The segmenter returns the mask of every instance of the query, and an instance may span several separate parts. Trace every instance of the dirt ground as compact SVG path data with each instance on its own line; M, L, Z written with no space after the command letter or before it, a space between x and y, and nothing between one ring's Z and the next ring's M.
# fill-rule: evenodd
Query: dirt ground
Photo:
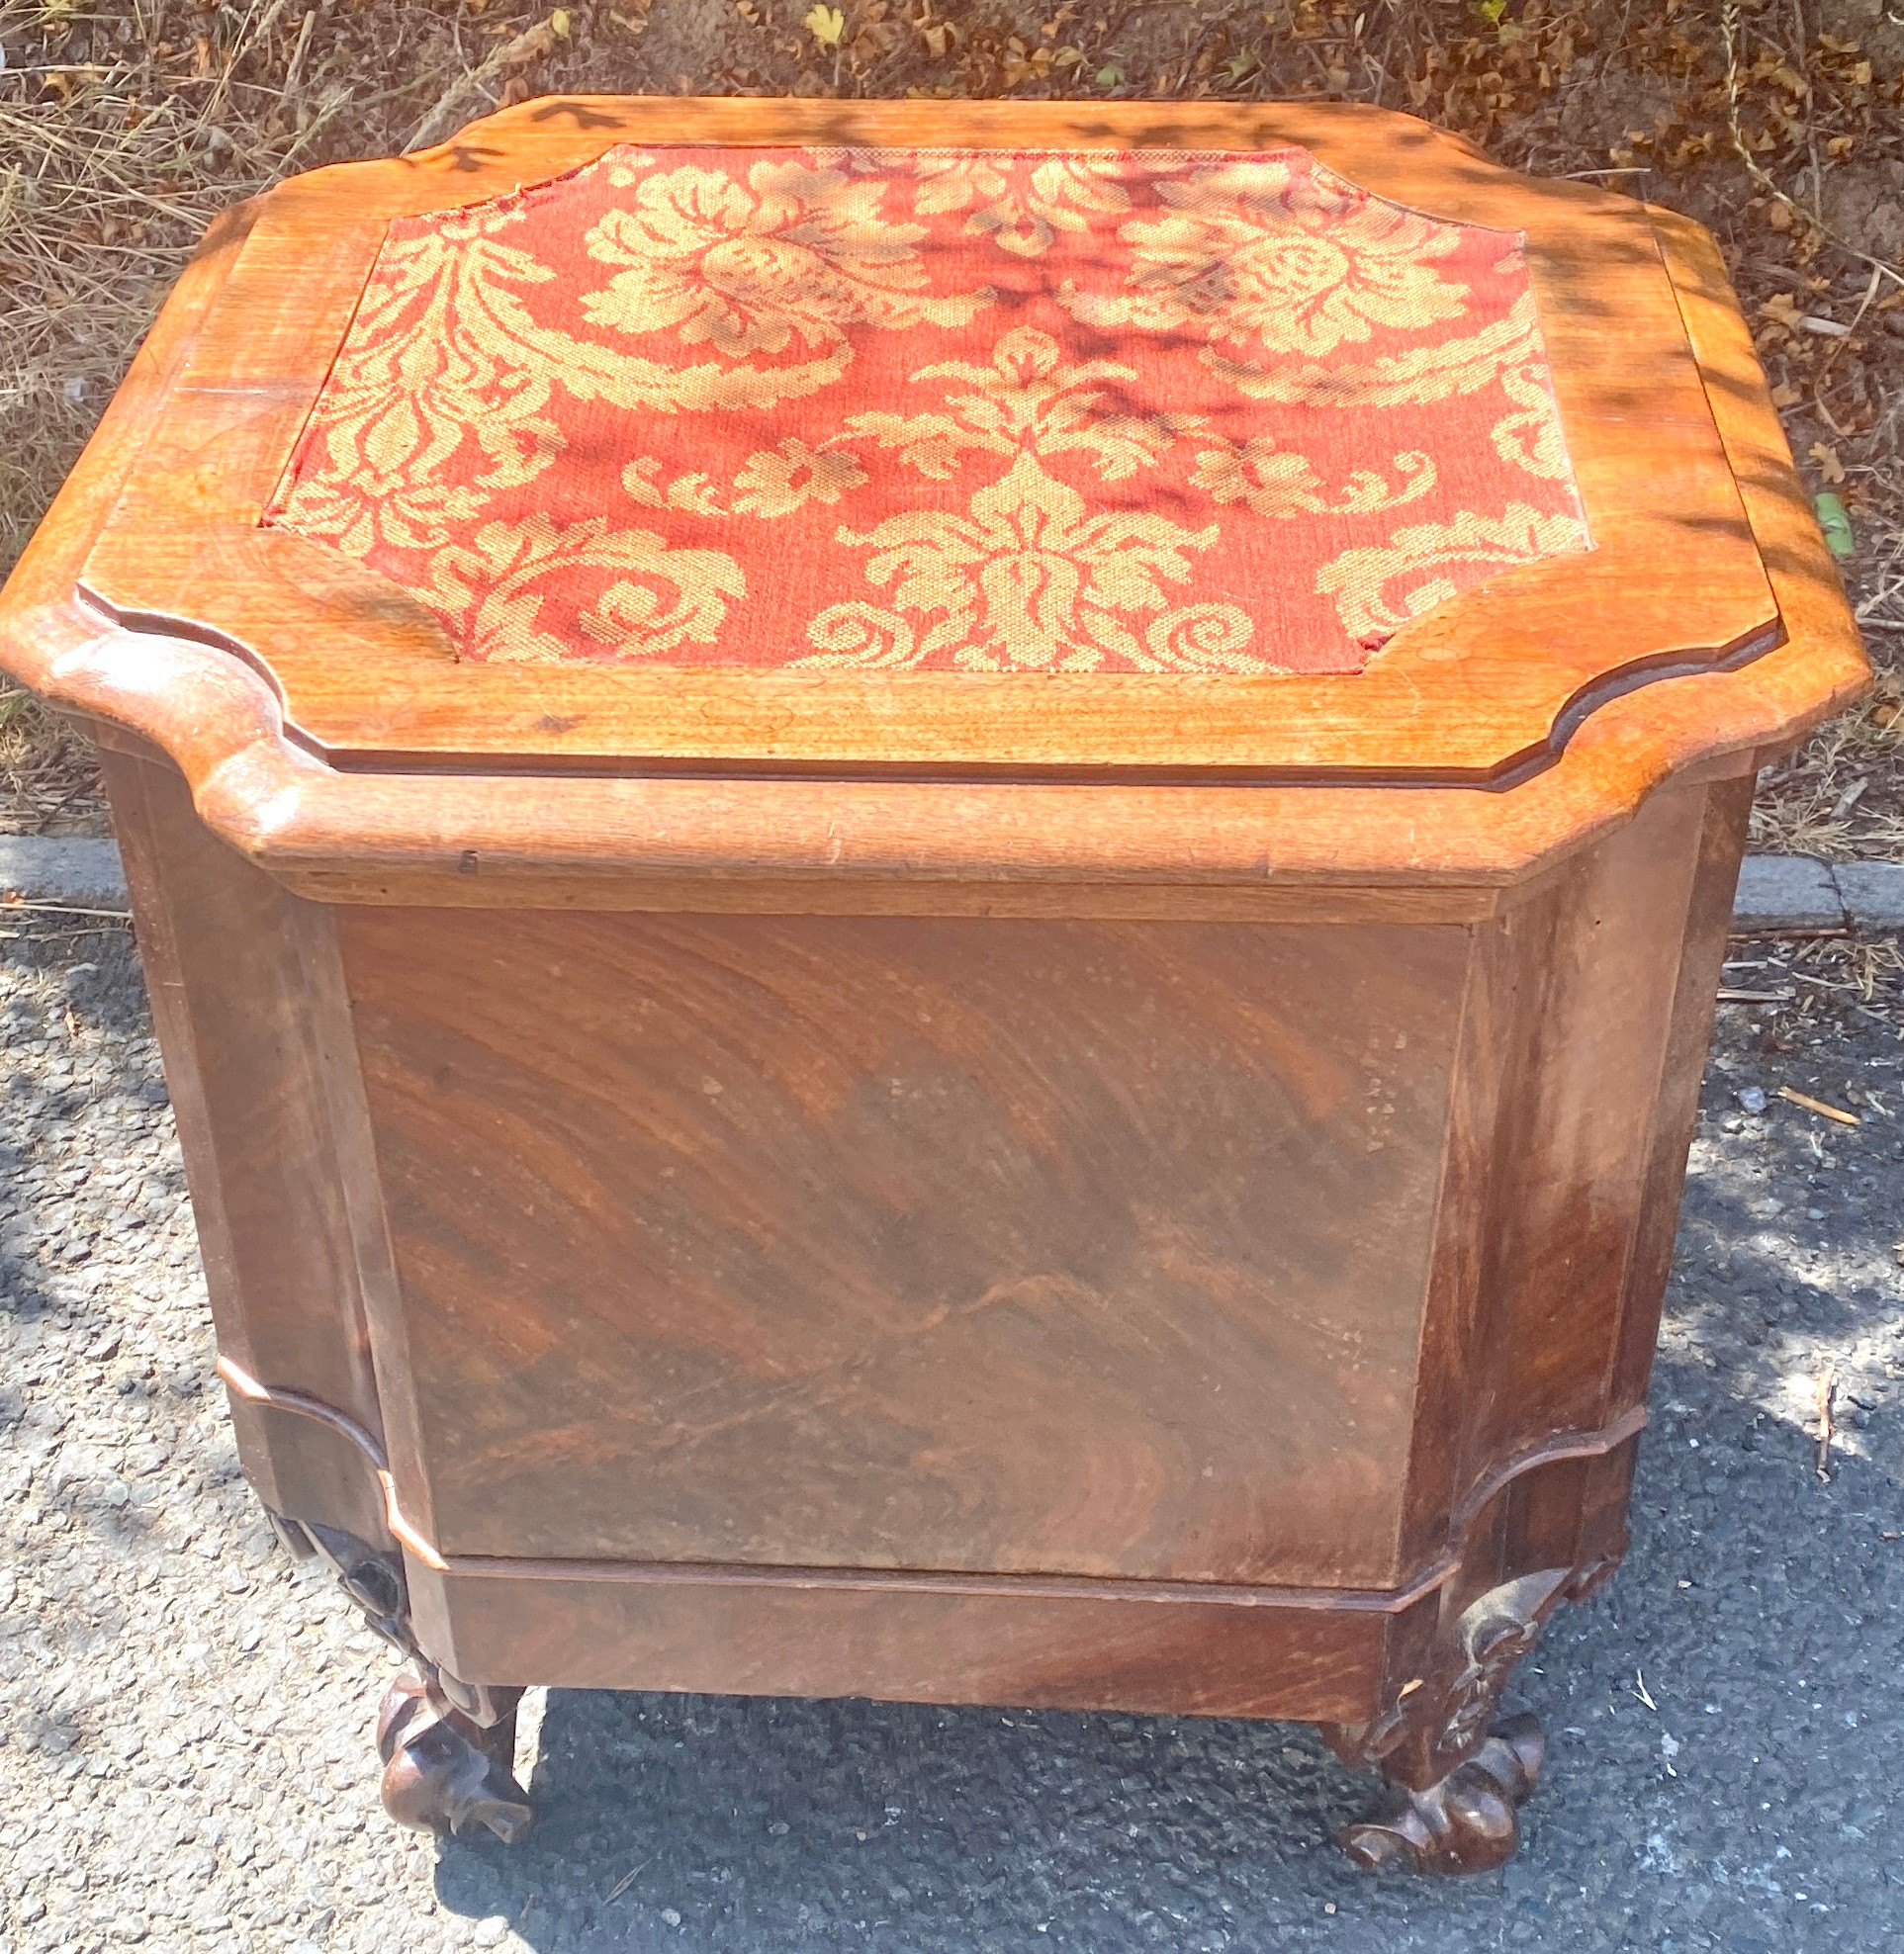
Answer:
M293 171L433 141L497 103L561 90L946 97L1342 98L1405 109L1470 135L1501 160L1536 172L1588 177L1693 214L1720 234L1808 483L1845 503L1857 548L1844 567L1881 677L1874 697L1767 775L1754 829L1756 846L1839 856L1897 854L1904 846L1904 21L1893 0L1164 0L952 4L947 0L586 0L546 13L495 0L0 0L0 571L15 557L92 426L192 241L213 213ZM86 747L17 693L0 696L0 832L100 832L105 820Z

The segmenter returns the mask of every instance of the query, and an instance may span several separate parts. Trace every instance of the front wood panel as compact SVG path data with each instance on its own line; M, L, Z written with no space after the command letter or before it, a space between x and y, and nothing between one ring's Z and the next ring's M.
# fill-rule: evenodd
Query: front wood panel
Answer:
M1396 1578L1397 1514L1468 931L927 919L721 917L363 910L341 916L341 937L399 1270L437 1548L448 1554L822 1566L912 1567L1377 1586Z

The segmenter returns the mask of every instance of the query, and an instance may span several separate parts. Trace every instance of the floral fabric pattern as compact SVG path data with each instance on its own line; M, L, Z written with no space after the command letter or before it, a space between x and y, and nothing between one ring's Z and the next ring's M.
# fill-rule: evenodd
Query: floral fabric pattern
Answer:
M1228 673L1360 670L1402 625L1504 569L1588 547L1517 236L1430 219L1355 189L1299 148L1253 154L680 147L615 148L582 171L491 204L392 222L353 322L265 520L351 556L419 598L471 661L813 669Z

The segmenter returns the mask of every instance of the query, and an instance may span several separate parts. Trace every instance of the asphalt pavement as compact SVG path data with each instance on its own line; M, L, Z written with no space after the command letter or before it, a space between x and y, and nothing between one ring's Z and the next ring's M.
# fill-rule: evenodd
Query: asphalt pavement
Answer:
M1708 1081L1636 1495L1633 1554L1606 1592L1558 1619L1508 1699L1543 1718L1551 1751L1518 1857L1504 1872L1457 1882L1357 1874L1329 1839L1375 1793L1302 1727L1000 1711L552 1691L524 1733L543 1819L522 1847L398 1833L379 1810L369 1725L393 1660L319 1574L285 1560L236 1470L212 1350L171 1120L126 934L112 923L22 916L0 927L0 1954L96 1949L630 1951L1248 1950L1717 1950L1903 1949L1904 1671L1904 1038L1887 945L1739 945ZM1779 1096L1782 1088L1853 1115L1855 1126Z

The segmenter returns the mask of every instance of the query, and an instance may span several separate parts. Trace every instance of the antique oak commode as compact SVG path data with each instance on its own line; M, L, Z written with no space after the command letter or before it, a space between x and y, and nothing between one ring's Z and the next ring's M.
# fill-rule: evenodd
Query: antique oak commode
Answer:
M507 1761L524 1684L827 1695L1310 1720L1397 1786L1395 1810L1346 1835L1363 1860L1469 1869L1505 1858L1542 1750L1530 1719L1489 1729L1505 1676L1553 1611L1614 1566L1754 768L1859 688L1864 665L1710 239L1688 221L1581 184L1529 182L1410 119L1361 109L565 100L510 109L429 152L294 179L214 228L4 598L0 654L100 739L188 1166L243 1464L289 1544L325 1556L418 1670L385 1705L386 1799L400 1818L519 1835L530 1814Z

